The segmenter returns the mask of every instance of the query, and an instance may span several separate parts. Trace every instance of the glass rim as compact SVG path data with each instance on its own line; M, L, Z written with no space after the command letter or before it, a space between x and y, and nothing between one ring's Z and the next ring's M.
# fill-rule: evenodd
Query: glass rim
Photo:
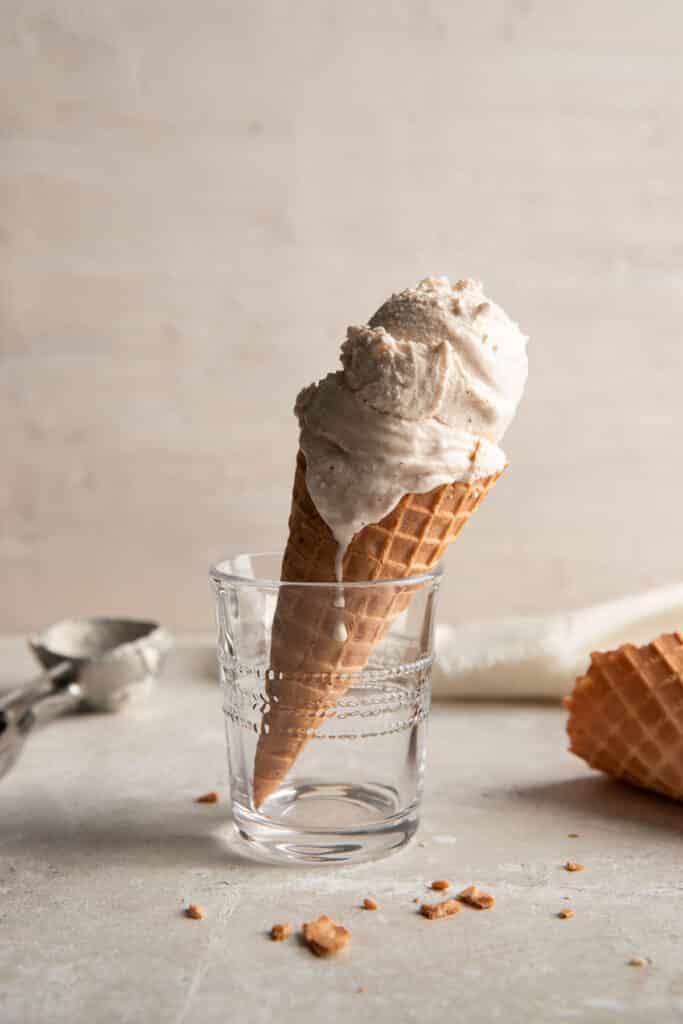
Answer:
M289 581L250 577L242 575L238 572L227 572L220 568L224 563L233 562L239 558L260 558L269 557L282 558L282 552L261 551L257 552L241 552L221 559L209 567L209 578L217 588L225 585L232 586L250 586L258 589L277 590L283 588L298 587L310 589L364 589L424 584L430 582L438 583L443 575L442 563L438 563L434 569L415 575L396 578L362 581Z

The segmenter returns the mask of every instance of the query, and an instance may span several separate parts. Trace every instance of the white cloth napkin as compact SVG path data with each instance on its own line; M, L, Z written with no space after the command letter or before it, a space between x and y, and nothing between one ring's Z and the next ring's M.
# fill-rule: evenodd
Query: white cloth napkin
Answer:
M433 676L433 692L436 699L462 698L473 699L559 699L571 692L576 677L588 669L591 651L612 649L624 643L645 644L663 633L683 630L683 583L661 588L580 610L546 617L516 617L487 622L439 626L436 635L436 655Z

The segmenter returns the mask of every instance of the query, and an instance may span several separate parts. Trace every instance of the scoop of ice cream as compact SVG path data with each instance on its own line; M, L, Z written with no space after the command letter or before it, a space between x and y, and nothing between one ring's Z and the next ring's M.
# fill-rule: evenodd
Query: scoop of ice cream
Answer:
M411 419L432 416L443 422L497 443L513 418L527 375L526 338L503 310L485 297L481 283L470 280L458 281L452 288L447 278L427 278L415 289L407 289L391 297L372 317L368 327L351 327L341 351L347 385L376 410Z
M451 286L447 278L427 278L415 288L399 292L382 305L366 326L350 327L341 351L342 371L331 374L300 392L295 409L301 426L300 445L306 459L308 489L320 513L331 528L342 550L364 525L381 520L406 493L423 493L448 482L479 479L501 470L507 461L498 443L514 415L527 377L526 338L505 312L485 297L481 284L466 279Z

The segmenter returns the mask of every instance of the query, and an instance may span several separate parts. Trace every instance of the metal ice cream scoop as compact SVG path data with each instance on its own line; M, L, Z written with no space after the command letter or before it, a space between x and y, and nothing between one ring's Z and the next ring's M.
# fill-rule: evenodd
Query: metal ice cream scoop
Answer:
M93 618L64 620L51 626L41 635L29 639L29 646L45 671L36 679L13 691L0 695L0 778L7 773L17 758L30 731L37 723L46 721L64 712L75 710L117 711L125 704L144 694L159 671L171 646L171 637L157 622L122 619Z

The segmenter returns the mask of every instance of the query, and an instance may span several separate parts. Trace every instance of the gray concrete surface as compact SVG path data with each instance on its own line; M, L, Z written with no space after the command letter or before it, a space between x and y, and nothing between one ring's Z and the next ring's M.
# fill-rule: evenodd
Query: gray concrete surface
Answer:
M152 703L120 717L80 716L55 723L36 736L13 773L0 784L0 1020L5 1024L131 1024L135 1022L226 1022L364 1021L477 1022L672 1022L683 1017L681 807L595 776L565 752L564 713L557 706L439 705L433 712L423 824L416 843L393 859L355 869L304 871L244 863L231 836L220 703L208 647L176 651ZM351 949L334 961L318 961L295 941L273 945L265 932L274 921L301 922L324 911L353 930ZM475 882L497 896L495 909L430 923L418 916L412 898L424 896L430 879L446 876L458 887ZM8 685L30 671L30 662L19 641L0 641L0 685ZM198 806L192 798L216 786L225 798L217 806ZM180 912L189 900L203 904L208 917L196 923ZM358 903L368 894L380 901L378 913L362 912ZM561 867L568 858L586 863L586 871L570 875ZM568 904L577 911L573 920L558 921L557 912ZM633 955L652 959L643 969L626 966Z

